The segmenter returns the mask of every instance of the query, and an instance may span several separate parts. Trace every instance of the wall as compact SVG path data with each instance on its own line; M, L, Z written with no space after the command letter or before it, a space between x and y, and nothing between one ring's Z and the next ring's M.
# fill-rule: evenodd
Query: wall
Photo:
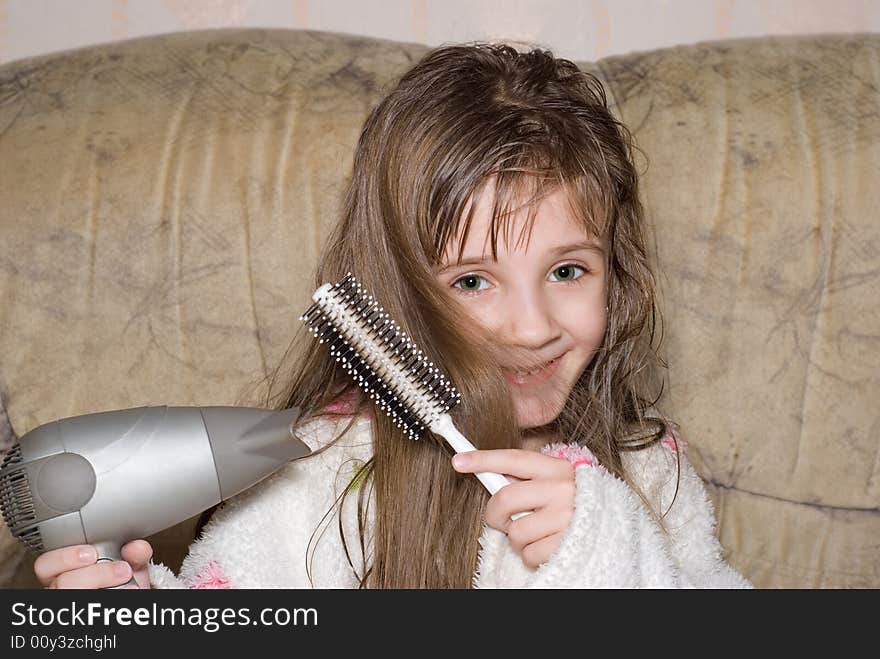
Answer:
M873 0L411 0L149 0L0 0L0 62L108 41L175 31L237 26L302 28L352 33L434 45L457 41L504 39L538 43L553 49L558 55L577 60L593 60L609 55L712 39L781 34L880 31L880 3Z

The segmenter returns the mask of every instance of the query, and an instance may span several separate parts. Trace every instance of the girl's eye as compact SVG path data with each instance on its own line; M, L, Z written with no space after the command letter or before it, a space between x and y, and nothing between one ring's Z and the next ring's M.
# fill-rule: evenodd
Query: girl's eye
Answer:
M486 282L484 278L477 275L466 275L458 279L453 283L453 287L458 288L466 292L474 292L480 290L486 290L484 289L478 288L478 282L482 281ZM462 282L462 288L456 285Z
M573 263L567 263L558 267L552 272L550 281L555 281L573 283L585 275L587 271L583 266L576 265ZM452 287L467 292L474 292L483 291L489 288L489 284L484 277L477 275L465 275L464 277L460 277L452 283Z
M556 268L553 272L559 276L561 280L569 283L573 283L584 275L577 276L573 275L575 270L582 270L585 274L586 269L581 266L574 264L565 264Z

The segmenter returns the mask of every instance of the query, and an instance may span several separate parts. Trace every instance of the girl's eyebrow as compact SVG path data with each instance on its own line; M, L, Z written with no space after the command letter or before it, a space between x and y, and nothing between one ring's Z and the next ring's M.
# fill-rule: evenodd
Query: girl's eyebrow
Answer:
M596 252L604 257L605 253L604 249L597 243L590 241L586 241L559 246L548 251L548 255L553 257L572 252L582 250L587 250ZM436 272L440 274L454 267L469 265L476 265L484 263L487 260L477 256L464 257L460 263L451 263L444 266Z
M549 251L550 255L555 256L579 250L585 250L594 251L604 256L606 251L597 243L592 241L585 241L557 247Z

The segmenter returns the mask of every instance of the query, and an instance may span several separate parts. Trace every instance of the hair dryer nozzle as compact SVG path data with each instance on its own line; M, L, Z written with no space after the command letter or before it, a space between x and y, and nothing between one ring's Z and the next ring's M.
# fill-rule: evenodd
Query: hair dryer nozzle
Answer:
M310 454L311 450L293 433L293 426L299 418L299 408L272 411L253 408L219 407L204 407L200 408L212 447L221 493L224 500L248 488L284 464Z

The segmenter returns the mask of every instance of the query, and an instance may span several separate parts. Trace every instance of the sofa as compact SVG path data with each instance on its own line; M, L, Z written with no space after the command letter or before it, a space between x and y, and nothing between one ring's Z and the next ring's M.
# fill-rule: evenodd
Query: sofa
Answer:
M37 425L77 414L148 405L267 405L272 380L309 298L313 267L323 240L334 224L362 121L395 79L429 49L425 45L319 32L280 29L231 29L169 34L96 46L0 64L0 452ZM667 385L659 406L679 421L689 456L708 487L727 559L759 588L875 588L880 582L880 34L848 34L713 41L577 63L604 81L613 110L635 133L653 256L657 260ZM32 572L34 558L0 524L0 587L39 588ZM197 517L150 537L157 559L177 569L194 534Z

